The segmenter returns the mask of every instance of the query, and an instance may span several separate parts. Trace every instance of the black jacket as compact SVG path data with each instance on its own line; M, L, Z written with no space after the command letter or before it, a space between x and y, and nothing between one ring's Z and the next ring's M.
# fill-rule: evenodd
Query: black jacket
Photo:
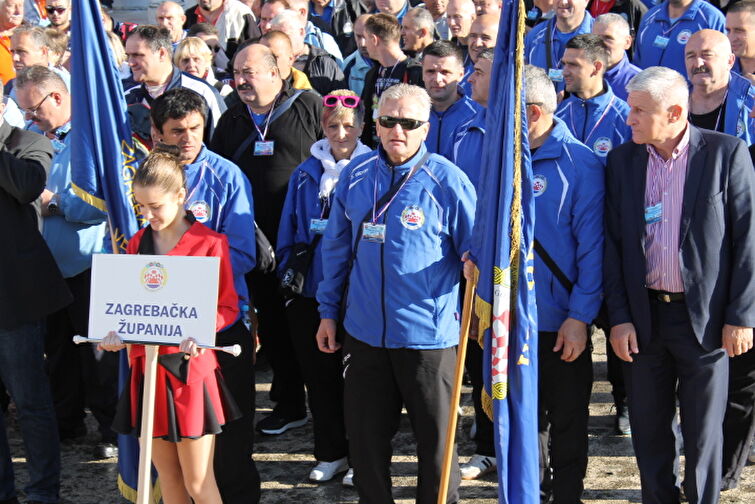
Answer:
M723 324L750 327L755 327L755 229L755 173L745 142L734 137L690 126L690 137L686 180L684 186L678 252L686 304L695 338L708 353L721 345ZM646 146L628 142L611 150L607 158L605 210L606 233L604 263L604 291L611 326L629 322L634 324L641 352L651 341L651 309L645 281L646 277L645 241L646 235L644 208L648 154Z
M377 148L377 141L375 125L373 118L374 107L377 107L379 95L376 91L376 86L378 78L381 72L382 66L377 63L367 72L362 93L361 100L365 107L364 127L361 140L364 144L373 148ZM399 63L393 70L397 70L401 73L393 75L397 81L392 84L402 83L406 83L424 87L421 64L416 59L408 58L403 62ZM384 74L387 70L382 70Z
M368 12L359 0L336 0L331 20L331 26L329 31L334 37L344 57L350 55L353 51L357 49L353 31L353 24L359 16Z
M72 298L50 251L40 233L33 203L43 191L53 155L52 145L46 137L11 126L4 122L0 126L0 212L4 221L3 244L0 248L0 329L11 329L24 323L36 321L69 304Z
M229 38L226 42L226 47L225 51L228 58L232 60L234 55L241 43L247 40L256 40L260 38L262 34L256 21L252 15L246 14L244 17L244 26L240 36L237 38ZM187 8L184 12L186 19L183 28L188 29L199 22L196 12L197 7L196 3L194 6Z
M329 94L332 90L348 88L345 78L341 69L333 56L324 50L307 44L310 53L300 56L294 63L294 67L306 74L314 90L323 96Z
M290 176L296 167L309 157L311 145L323 136L320 123L322 108L322 99L310 91L304 91L296 100L290 108L274 121L269 124L269 128L265 139L274 141L274 154L270 156L253 156L254 141L245 144L245 140L252 136L255 141L258 134L245 104L240 102L228 109L219 120L209 149L237 164L251 182L253 193L255 220L274 247L278 232L278 228ZM277 107L296 91L284 85L283 91L275 103Z

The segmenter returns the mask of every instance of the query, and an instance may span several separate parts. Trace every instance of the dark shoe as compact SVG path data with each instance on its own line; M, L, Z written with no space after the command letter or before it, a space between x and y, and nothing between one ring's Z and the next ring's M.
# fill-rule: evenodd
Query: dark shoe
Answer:
M94 457L99 459L103 459L118 458L118 448L116 444L110 443L99 443L95 448L94 453Z
M13 498L2 500L0 500L0 504L19 504L17 497L11 497Z
M87 430L85 425L82 424L72 429L59 429L59 438L61 442L74 443L83 439L87 434Z
M621 435L631 435L631 426L629 418L628 410L628 406L626 404L626 400L616 405L616 421L615 428L616 434Z
M303 426L307 423L307 417L299 418L291 418L280 415L274 411L272 414L259 421L256 426L256 430L262 434L271 435L279 435L290 429Z

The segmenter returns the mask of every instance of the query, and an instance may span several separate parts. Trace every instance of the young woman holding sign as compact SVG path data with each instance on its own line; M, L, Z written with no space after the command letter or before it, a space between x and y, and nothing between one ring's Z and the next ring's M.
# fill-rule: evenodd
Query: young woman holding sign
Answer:
M214 351L199 349L192 338L181 341L180 347L160 346L157 376L152 459L159 476L164 504L187 504L192 499L197 504L222 504L213 470L214 436L221 432L221 426L237 416L236 404L225 389ZM166 152L169 148L161 147L160 152L152 153L135 173L133 184L134 195L143 216L151 224L130 238L127 253L184 256L212 256L220 258L220 278L216 330L220 330L234 323L238 315L238 301L234 286L227 239L198 222L183 209L186 195L184 170L177 157ZM130 345L129 359L131 368L130 385L121 398L113 425L115 431L125 434L140 435L141 402L145 362L144 345ZM118 351L125 347L118 335L112 331L99 345L103 350Z

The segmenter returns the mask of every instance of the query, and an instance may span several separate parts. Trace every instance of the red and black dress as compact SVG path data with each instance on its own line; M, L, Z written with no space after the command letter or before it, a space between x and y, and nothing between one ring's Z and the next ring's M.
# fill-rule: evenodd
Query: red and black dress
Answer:
M177 442L184 438L196 438L206 435L220 433L222 425L241 416L238 407L225 386L214 351L206 351L200 355L187 360L176 346L159 346L153 437ZM226 238L194 220L193 215L187 217L193 224L167 256L204 256L220 258L220 273L216 330L220 331L234 323L238 317L238 301L234 286L228 245ZM133 344L130 351L130 374L128 387L122 393L113 423L113 429L122 434L140 435L141 409L145 363L145 350L143 345ZM127 252L131 254L155 254L151 227L146 227L133 236L128 245Z

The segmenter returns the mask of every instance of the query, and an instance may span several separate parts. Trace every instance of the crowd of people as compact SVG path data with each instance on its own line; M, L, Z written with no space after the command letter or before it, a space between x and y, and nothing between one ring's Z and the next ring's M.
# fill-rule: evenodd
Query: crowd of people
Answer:
M153 25L121 22L102 6L102 21L123 87L131 129L142 161L134 177L134 198L145 225L130 241L127 253L214 256L221 259L216 343L242 345L241 357L201 350L191 338L160 350L153 457L166 504L258 503L260 480L253 458L254 432L272 437L313 422L315 464L308 479L354 486L362 504L391 504L391 442L405 407L418 445L417 504L437 502L459 334L460 284L474 281L476 202L486 192L481 163L502 4L500 0L201 0L187 7L168 0L157 6ZM591 334L605 330L617 436L631 434L645 503L716 504L722 491L736 488L755 434L755 170L755 0L537 0L526 3L525 100L535 202L535 279L537 303L541 503L580 503L588 460L588 411L593 379ZM86 434L85 407L95 416L101 437L94 456L117 457L116 433L139 435L144 349L130 344L130 382L119 398L117 353L126 346L115 331L97 345L74 346L72 336L88 334L92 254L108 252L108 214L75 195L71 182L71 0L0 0L0 115L0 208L10 227L0 258L0 380L17 413L28 461L27 502L59 503L60 442L76 442ZM496 469L493 425L482 408L482 349L471 344L465 366L473 388L475 452L460 465L454 450L447 503L458 503L460 479L475 479ZM273 373L271 414L255 421L255 351L258 341ZM4 422L0 446L0 504L18 503ZM682 478L678 462L682 449L687 465Z

